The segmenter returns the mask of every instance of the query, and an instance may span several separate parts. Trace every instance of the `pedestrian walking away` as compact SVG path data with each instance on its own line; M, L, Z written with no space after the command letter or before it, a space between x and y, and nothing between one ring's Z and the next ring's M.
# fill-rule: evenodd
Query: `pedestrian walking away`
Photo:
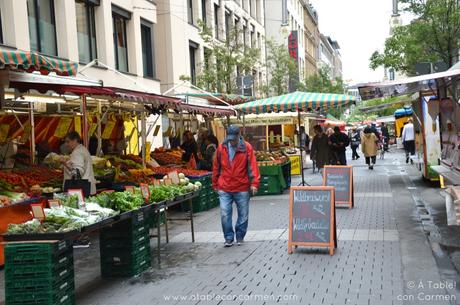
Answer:
M350 135L350 144L352 151L352 160L356 160L360 158L360 157L357 151L361 142L361 137L360 132L356 129L358 128L354 127Z
M224 246L228 247L232 246L236 238L237 246L243 242L247 231L248 225L249 203L251 195L255 195L258 191L260 180L260 175L254 151L251 145L242 138L240 134L240 128L236 125L229 125L227 132L227 136L222 144L218 147L214 161L213 170L213 188L218 192L220 203L222 228L225 241ZM238 215L234 230L232 217L233 207L233 202L235 202Z
M402 139L406 155L406 163L409 163L410 157L410 155L415 155L415 133L412 118L410 118L407 123L406 125L405 123L402 133Z
M389 139L390 137L388 129L384 122L382 122L381 125L381 132L383 139L383 147L385 152L388 152L389 144Z
M322 128L319 124L314 127L315 136L313 138L311 148L310 156L311 160L315 163L317 168L321 171L325 165L329 165L329 158L330 152L329 141L328 136L324 133Z
M376 162L376 158L378 149L378 139L375 134L370 127L366 127L364 131L364 133L363 137L361 141L362 151L365 156L366 164L367 164L369 169L372 170Z
M334 128L334 133L329 137L329 141L331 146L333 160L332 164L335 165L347 165L346 156L346 148L349 144L349 137L345 134L341 132L340 128L337 126L335 127Z

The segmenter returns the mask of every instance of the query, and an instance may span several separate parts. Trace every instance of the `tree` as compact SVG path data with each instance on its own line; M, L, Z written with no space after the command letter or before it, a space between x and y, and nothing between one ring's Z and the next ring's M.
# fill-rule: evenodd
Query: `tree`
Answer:
M457 61L460 45L460 6L457 0L399 0L404 6L404 10L416 16L416 17L410 24L395 28L393 35L386 40L383 53L375 51L370 58L370 68L375 69L382 66L406 73L411 75L415 73L415 64L419 62L425 62L442 61L451 66Z
M331 80L330 73L330 68L326 66L320 68L317 74L307 77L304 84L300 84L299 89L303 91L322 93L331 93L344 94L344 86L342 78L338 77L334 80Z
M212 28L208 27L204 22L199 21L200 35L209 49L206 50L201 70L197 73L197 85L210 91L225 93L230 94L238 93L237 82L237 70L239 69L241 75L245 75L252 74L253 69L259 64L260 50L256 48L250 47L244 44L240 29L234 27L229 31L224 40L219 40L214 37Z
M270 76L269 84L263 90L266 95L281 95L289 92L289 84L292 79L294 79L297 73L297 69L296 64L293 58L291 58L287 47L283 44L279 44L272 40L268 40L267 45L268 53L266 63L267 72Z

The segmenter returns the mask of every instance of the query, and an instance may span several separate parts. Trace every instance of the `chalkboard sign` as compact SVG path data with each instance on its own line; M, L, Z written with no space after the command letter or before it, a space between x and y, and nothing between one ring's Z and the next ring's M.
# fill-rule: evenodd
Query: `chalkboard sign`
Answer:
M353 170L352 166L325 166L323 172L323 186L333 186L335 189L335 202L337 206L344 205L348 205L349 208L353 208L354 204L353 174Z
M334 187L320 186L318 187L291 187L290 196L290 214L289 229L288 252L291 255L293 246L328 247L332 256L336 245L336 234L334 196Z

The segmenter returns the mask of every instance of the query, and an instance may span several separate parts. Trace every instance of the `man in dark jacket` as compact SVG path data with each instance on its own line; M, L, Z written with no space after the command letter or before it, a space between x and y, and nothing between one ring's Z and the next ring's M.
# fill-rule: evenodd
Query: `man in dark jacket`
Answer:
M339 127L337 126L335 127L334 128L334 134L331 135L329 140L332 151L333 166L334 165L347 165L346 156L346 148L349 144L349 139L347 135L341 132Z
M381 124L381 131L383 138L384 147L385 151L388 151L389 137L389 132L387 127L383 121Z
M258 190L260 182L260 175L254 151L251 145L243 140L241 136L239 127L235 125L229 125L227 132L227 136L224 142L218 147L214 161L213 170L213 189L218 191L220 202L222 227L225 240L224 247L231 247L236 237L237 245L240 245L243 241L247 231L248 224L249 202L251 194L255 195ZM238 218L234 229L233 230L232 213L233 202L235 202L238 213Z

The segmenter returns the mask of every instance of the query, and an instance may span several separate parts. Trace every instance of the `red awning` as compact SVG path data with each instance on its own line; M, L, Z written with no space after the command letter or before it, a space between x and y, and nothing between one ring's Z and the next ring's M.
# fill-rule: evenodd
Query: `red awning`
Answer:
M35 90L43 94L49 91L57 92L55 93L60 94L74 94L79 96L84 94L91 95L102 95L113 96L113 91L105 88L99 87L85 86L63 85L52 84L34 83L10 82L10 87L18 90L21 92L26 92L29 90Z
M208 105L210 106L204 105L190 104L182 103L180 107L182 109L181 110L193 113L209 115L230 116L236 115L236 111L231 108L223 106L214 106Z
M105 88L112 90L114 95L119 98L126 101L147 104L152 104L156 106L165 104L174 107L178 107L181 103L181 99L177 98L166 96L150 93L145 93L136 91L128 90L117 88Z

